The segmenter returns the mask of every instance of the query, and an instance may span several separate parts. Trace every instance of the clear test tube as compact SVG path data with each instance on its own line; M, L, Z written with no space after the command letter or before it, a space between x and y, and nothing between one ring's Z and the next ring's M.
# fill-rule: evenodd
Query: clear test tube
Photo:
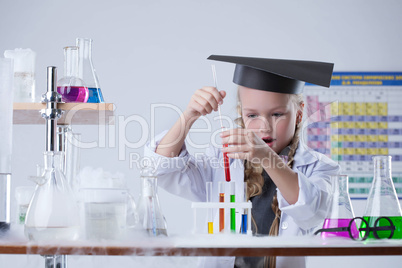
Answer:
M231 208L230 211L230 222L231 232L236 233L236 210L235 208ZM230 201L230 202L235 203L235 183L236 182L232 181L230 182L229 183Z
M213 209L212 208L208 208L207 216L208 222L208 234L213 234L213 211L212 213ZM212 182L206 182L206 201L209 203L213 202L212 201Z
M219 232L223 232L225 227L225 210L224 208L220 208L219 211ZM219 202L224 203L225 201L225 182L221 181L223 182L219 182Z
M247 234L247 227L248 219L247 221L248 215L248 209L244 207L242 215L241 230L242 235L243 234ZM247 182L244 182L244 198L243 202L247 202Z

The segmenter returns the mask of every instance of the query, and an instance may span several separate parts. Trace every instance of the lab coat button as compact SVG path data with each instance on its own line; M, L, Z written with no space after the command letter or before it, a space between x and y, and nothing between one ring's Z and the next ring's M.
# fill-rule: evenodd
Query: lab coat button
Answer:
M283 222L281 227L284 231L285 230L288 228L288 223L287 222Z

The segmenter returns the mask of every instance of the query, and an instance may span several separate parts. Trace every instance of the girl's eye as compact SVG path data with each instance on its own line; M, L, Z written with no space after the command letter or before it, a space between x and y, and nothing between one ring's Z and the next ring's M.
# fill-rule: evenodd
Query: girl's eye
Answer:
M283 113L275 113L271 115L275 117L279 117L283 116Z
M246 116L249 118L255 118L258 116L255 114L250 114Z

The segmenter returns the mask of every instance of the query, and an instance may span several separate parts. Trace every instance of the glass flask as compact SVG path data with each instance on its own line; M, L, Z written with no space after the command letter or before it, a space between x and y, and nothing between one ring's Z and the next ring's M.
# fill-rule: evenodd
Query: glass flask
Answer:
M94 69L92 58L92 39L88 38L76 38L76 44L79 48L79 60L78 67L79 71L78 73L80 78L85 81L86 85L88 86L89 94L88 103L103 103L104 101L101 89L95 68Z
M157 178L154 173L154 169L150 166L144 166L141 172L141 192L138 204L139 229L145 229L150 236L167 235L167 224L161 210L157 193Z
M332 198L330 206L323 224L323 230L333 228L337 228L348 227L351 221L354 217L353 209L348 191L348 175L339 175L337 176L331 176L332 192ZM335 237L345 237L349 239L350 235L348 231L335 231L333 232L322 232L321 235L322 238ZM359 238L359 233L356 225L353 221L353 225L351 227L351 235L355 238Z
M37 184L35 191L29 205L26 216L25 227L25 235L31 240L37 241L56 240L74 240L78 238L80 229L79 224L79 212L77 203L61 169L63 158L63 153L59 152L46 151L44 155L45 164L43 176L31 177Z
M377 221L377 226L374 226L376 221L379 217L388 217L396 228L392 238L395 239L402 239L402 217L400 205L392 179L391 162L391 156L373 156L374 170L374 178L369 193L363 218L368 222L369 227L384 227L389 225L389 222L385 220L381 220ZM379 238L387 238L389 232L383 231L383 235L381 231L377 232ZM368 238L375 238L374 233L370 232ZM362 228L366 227L363 221Z
M83 80L78 77L78 55L79 47L75 46L64 47L64 75L57 83L57 91L62 95L62 101L67 102L87 102L89 96L88 89Z

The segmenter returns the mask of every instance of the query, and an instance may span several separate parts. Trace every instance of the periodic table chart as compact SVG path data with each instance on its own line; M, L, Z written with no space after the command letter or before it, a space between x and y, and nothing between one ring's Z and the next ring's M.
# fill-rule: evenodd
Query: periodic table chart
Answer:
M328 156L341 165L342 173L349 176L349 189L350 197L354 199L365 199L368 195L373 177L373 168L372 157L376 155L392 155L392 176L398 197L402 200L402 72L334 72L332 78L330 89L310 84L306 84L304 93L306 102L305 112L306 117L303 131L308 147Z

